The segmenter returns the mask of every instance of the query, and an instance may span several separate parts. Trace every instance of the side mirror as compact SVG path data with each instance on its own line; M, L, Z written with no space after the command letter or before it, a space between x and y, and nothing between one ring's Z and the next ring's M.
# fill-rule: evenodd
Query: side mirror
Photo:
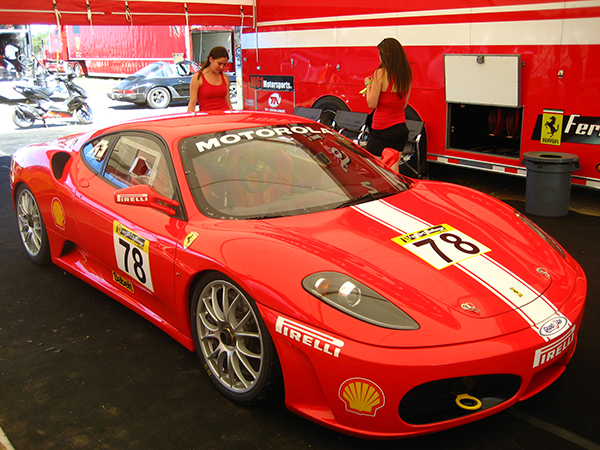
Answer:
M397 166L399 161L400 153L396 150L392 148L387 148L387 147L383 150L381 159L383 164L389 168L394 170L394 164L397 172Z
M152 208L172 216L176 214L176 211L172 208L176 208L179 206L179 202L168 198L158 194L148 185L137 185L114 191L114 201L118 204L125 204L135 206L143 206Z

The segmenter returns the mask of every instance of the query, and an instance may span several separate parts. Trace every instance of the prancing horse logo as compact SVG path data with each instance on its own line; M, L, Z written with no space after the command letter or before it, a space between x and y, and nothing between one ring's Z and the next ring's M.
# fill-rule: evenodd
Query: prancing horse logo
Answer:
M550 133L550 138L554 137L554 135L558 130L557 126L556 125L556 118L555 116L551 116L548 121L543 126L547 127Z

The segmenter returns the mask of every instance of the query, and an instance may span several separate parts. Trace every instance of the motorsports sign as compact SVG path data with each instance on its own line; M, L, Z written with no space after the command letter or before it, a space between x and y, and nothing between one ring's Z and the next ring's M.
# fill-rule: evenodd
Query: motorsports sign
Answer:
M254 89L255 93L254 103L256 110L275 112L285 112L292 113L295 105L295 89L293 76L278 76L256 75L250 75L249 85L251 89Z

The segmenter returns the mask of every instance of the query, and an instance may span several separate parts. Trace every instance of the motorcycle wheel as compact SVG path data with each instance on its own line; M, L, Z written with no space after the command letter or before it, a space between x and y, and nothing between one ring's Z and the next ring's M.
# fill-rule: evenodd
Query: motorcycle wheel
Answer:
M91 107L86 103L83 103L76 111L76 116L79 121L83 124L88 124L92 123L93 119L93 115Z
M36 119L24 113L19 109L15 108L13 112L13 116L12 117L13 121L18 127L23 128L28 128L32 126Z

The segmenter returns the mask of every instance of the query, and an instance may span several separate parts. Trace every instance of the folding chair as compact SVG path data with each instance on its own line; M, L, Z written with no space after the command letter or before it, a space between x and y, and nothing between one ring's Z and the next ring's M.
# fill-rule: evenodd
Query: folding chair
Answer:
M299 107L295 107L293 113L293 114L319 122L321 117L322 109L315 108Z
M341 134L352 140L359 145L364 147L368 138L368 133L367 124L368 114L341 110L338 110L331 126Z
M406 123L409 130L409 138L403 150L400 160L400 167L403 165L418 178L421 178L421 172L420 143L423 130L424 122L413 120L406 120ZM413 165L409 164L411 160L415 163Z
M399 162L398 172L404 166L410 174L406 175L416 175L417 178L421 178L420 143L424 124L422 121L408 120L406 122L409 132L409 138L401 154L393 149L389 148L384 149L382 156L382 161L387 167L392 167L394 163ZM414 161L413 165L408 163Z

